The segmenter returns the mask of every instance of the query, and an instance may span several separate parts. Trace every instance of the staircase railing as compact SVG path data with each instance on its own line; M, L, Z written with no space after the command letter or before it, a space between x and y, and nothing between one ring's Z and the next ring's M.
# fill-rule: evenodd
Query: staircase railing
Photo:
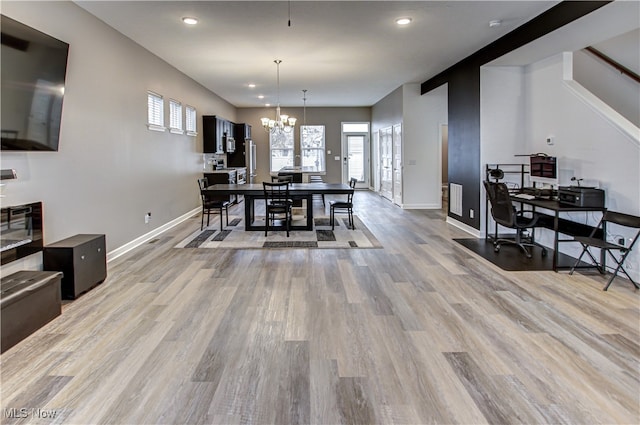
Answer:
M635 81L640 83L640 76L638 74L609 57L598 50L590 46L589 46L584 49L586 50L602 60L623 74L626 75Z

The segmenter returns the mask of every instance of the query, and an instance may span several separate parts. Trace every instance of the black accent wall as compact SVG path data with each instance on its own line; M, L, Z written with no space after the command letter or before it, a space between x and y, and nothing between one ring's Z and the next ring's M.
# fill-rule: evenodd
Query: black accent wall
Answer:
M449 216L476 229L480 229L480 188L481 178L480 149L480 67L493 60L602 7L611 1L565 1L560 3L504 36L420 85L422 95L448 82L448 124L449 128L448 149L449 184L454 183L463 185L462 203L463 217L448 213ZM475 211L474 218L470 218L470 209Z
M477 229L480 225L479 209L480 201L479 197L480 149L480 67L461 67L450 74L448 89L448 165L449 174L447 182L461 184L463 188L463 217L451 216ZM470 215L470 209L475 210L474 219Z

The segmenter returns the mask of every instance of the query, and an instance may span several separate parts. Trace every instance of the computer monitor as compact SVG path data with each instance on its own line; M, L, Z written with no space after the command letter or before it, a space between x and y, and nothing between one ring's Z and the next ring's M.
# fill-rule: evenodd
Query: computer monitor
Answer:
M558 185L558 173L557 158L555 157L543 155L532 155L530 158L530 183L538 183L541 185Z

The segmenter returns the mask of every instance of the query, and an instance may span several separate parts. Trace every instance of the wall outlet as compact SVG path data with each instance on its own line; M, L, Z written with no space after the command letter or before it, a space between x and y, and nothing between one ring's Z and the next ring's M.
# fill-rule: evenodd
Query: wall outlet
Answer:
M474 211L475 210L471 209L470 208L469 213L470 218L472 218L473 220L474 216Z
M144 218L145 224L149 224L151 220L151 213L149 212L147 213L146 213Z
M553 136L548 136L546 140L546 144L549 146L551 146L555 144L555 137Z

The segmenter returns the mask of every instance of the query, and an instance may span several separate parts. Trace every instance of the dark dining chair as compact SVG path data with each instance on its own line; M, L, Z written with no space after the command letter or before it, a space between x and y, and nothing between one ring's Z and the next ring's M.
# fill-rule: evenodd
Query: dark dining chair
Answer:
M267 236L270 222L275 223L276 216L285 221L287 238L289 235L290 223L292 219L292 207L293 203L289 194L289 182L263 182L263 186L265 201L265 236Z
M501 225L508 228L516 230L514 239L508 239L498 238L493 241L495 252L499 252L502 244L513 244L518 246L525 254L527 258L533 257L527 247L531 247L538 246L542 248L542 256L546 256L547 252L545 247L533 241L532 238L525 238L524 235L525 230L535 228L540 216L532 211L521 210L519 211L514 207L508 187L505 183L485 181L483 183L488 197L491 208L491 214L497 225Z
M222 214L224 209L226 215L226 225L228 226L229 222L228 217L228 209L230 202L226 200L215 199L215 198L205 192L205 190L208 185L208 181L205 177L197 180L200 191L202 203L201 226L202 231L204 227L204 216L207 215L207 226L209 226L210 220L210 214L213 213L219 212L220 218L220 230L223 230Z
M348 216L349 227L353 230L355 230L355 226L353 218L353 200L354 192L352 192L347 195L346 201L330 201L330 219L332 230L335 228L335 212L346 212ZM350 178L349 185L354 190L358 179Z
M600 273L604 273L605 269L589 250L590 247L594 247L609 253L610 257L615 261L617 265L610 278L604 287L603 291L607 290L616 276L621 271L628 277L636 289L640 289L639 284L632 279L623 266L625 260L633 248L640 236L640 217L612 211L606 211L597 227L591 233L588 237L575 236L574 240L582 244L583 250L569 273L572 274L586 252L593 261L593 267L596 267ZM604 238L596 236L598 232L602 232L612 224L631 229L636 231L635 236L632 238L627 246L620 244L609 242ZM612 254L617 251L619 254L619 258Z
M312 183L324 183L323 179L321 175L310 175L309 178L309 182ZM325 203L325 195L323 194L314 194L313 197L321 197L323 205L324 207Z

